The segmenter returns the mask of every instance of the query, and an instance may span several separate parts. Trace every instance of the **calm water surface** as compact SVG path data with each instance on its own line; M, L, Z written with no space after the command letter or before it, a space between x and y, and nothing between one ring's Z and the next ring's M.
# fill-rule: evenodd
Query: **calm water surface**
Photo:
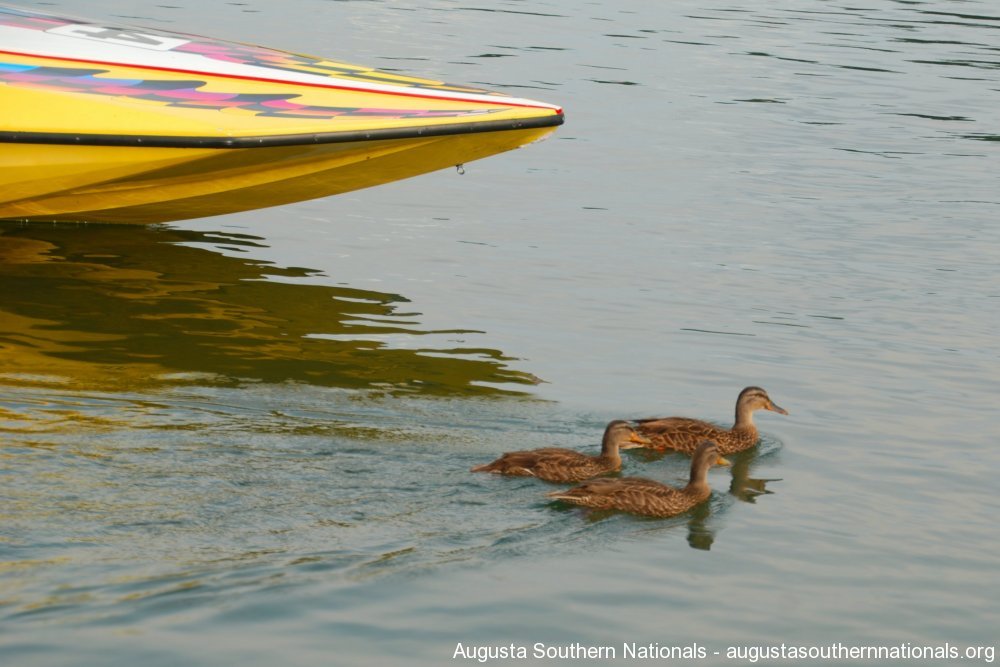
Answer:
M67 0L23 5L103 21L157 26L319 54L563 104L568 122L547 142L450 171L324 200L155 228L0 224L0 657L4 665L428 665L449 663L457 645L615 645L621 665L623 642L708 647L705 664L749 664L724 658L729 646L787 643L994 646L1000 621L996 421L1000 376L1000 7L985 1L761 1L755 0L591 3L516 1L327 2L322 0L144 3ZM708 504L670 521L587 515L545 501L546 484L466 473L504 450L549 445L593 449L610 418L681 413L727 423L740 387L761 384L791 415L759 415L763 444L709 476L715 492ZM686 476L686 458L628 455L625 470L670 482Z

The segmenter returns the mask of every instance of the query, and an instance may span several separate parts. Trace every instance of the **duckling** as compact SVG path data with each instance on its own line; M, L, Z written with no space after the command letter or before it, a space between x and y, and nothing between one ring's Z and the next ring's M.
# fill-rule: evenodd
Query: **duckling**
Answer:
M533 450L508 452L493 462L473 467L470 471L519 476L533 476L547 481L560 482L577 482L602 474L619 470L621 466L619 450L650 445L649 440L638 435L625 420L616 420L609 423L604 432L601 453L596 456L590 456L577 451L561 448L545 448Z
M728 430L702 420L680 417L654 418L636 420L636 431L651 441L652 449L677 451L690 454L706 439L715 441L721 455L729 455L748 449L756 444L759 439L758 431L753 421L753 412L760 409L770 410L784 415L790 414L772 401L765 390L759 387L751 386L742 390L736 402L735 419L734 426Z
M598 510L618 510L651 517L669 517L682 513L706 500L711 492L707 479L708 469L714 465L729 465L728 461L720 457L717 445L709 440L699 446L693 455L689 483L682 489L671 487L650 479L638 477L610 478L601 478L589 480L578 486L565 490L548 493L547 497Z

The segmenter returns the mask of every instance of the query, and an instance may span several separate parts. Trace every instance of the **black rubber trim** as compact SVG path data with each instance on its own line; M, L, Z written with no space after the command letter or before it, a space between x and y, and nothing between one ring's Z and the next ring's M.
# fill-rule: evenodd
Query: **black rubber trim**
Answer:
M542 117L516 120L499 120L370 130L245 137L215 137L144 135L122 135L0 131L0 143L97 146L237 149L355 142L443 136L549 127L561 125L564 121L563 115L560 113Z

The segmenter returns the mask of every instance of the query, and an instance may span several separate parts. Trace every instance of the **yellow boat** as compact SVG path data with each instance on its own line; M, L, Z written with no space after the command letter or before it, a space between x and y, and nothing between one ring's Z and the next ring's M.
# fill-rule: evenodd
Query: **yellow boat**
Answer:
M147 224L236 212L336 194L397 180L479 159L537 141L563 122L563 111L556 105L259 47L161 31L92 24L0 6L0 219L47 221L85 221Z

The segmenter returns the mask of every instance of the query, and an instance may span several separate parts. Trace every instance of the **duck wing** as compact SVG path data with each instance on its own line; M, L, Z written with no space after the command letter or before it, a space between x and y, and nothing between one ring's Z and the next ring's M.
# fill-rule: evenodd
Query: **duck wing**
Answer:
M704 499L650 479L638 477L602 478L590 480L573 488L548 494L552 498L595 509L613 509L646 516L659 517L666 517L675 515L685 511Z
M521 476L533 476L552 481L578 481L608 469L606 465L602 467L599 460L576 451L560 448L543 448L535 450L518 451L506 453L491 463L473 467L470 471Z
M708 422L695 419L679 417L668 417L666 418L653 418L637 420L636 430L651 441L652 448L659 449L668 449L687 453L691 453L706 439L716 440L727 432Z

